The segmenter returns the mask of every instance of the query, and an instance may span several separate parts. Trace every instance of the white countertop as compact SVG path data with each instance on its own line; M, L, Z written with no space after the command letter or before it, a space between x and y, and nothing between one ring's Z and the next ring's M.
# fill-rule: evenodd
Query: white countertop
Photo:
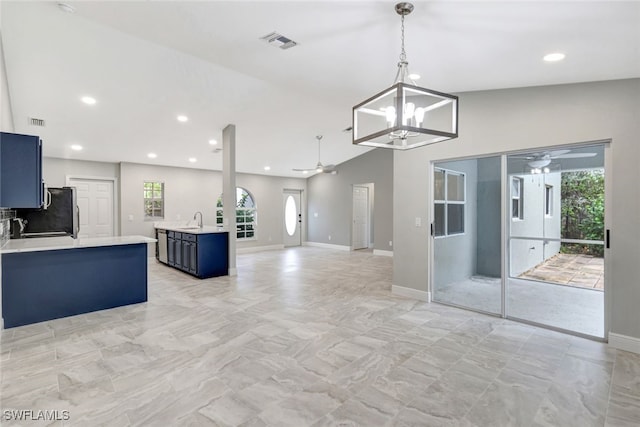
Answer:
M6 244L0 251L1 254L9 253L28 252L56 250L95 247L136 244L143 243L155 243L156 239L140 236L124 236L106 237L84 238L73 239L72 237L67 236L63 237L27 238L9 240Z
M156 225L155 228L160 229L171 231L193 234L205 234L220 233L227 232L226 230L213 226L203 226L202 228L195 226L170 226Z

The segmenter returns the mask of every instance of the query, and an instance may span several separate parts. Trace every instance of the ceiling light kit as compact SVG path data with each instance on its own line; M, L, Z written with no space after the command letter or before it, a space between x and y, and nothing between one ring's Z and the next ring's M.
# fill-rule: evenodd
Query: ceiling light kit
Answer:
M408 64L404 44L404 18L415 9L411 3L402 2L395 5L395 10L401 17L401 50L395 82L391 87L371 97L365 101L353 107L353 144L374 147L406 150L455 138L458 136L458 96L418 87L408 70Z
M70 146L71 149L75 151L80 151L84 148L82 146L77 144L74 144Z
M316 135L316 139L318 143L318 160L317 164L315 168L300 169L294 168L293 171L300 172L304 174L311 172L326 173L330 173L334 175L337 174L337 170L335 169L335 165L331 164L332 165L322 165L320 158L320 147L321 147L320 143L323 137L322 135Z
M157 158L157 154L153 153L149 153L148 152L147 157L153 159Z
M184 115L178 115L177 118L178 121L183 123L188 121L188 117Z
M88 105L95 105L97 101L96 100L96 99L90 96L85 96L81 97L81 99L82 102Z
M530 170L531 174L546 174L551 172L552 168L552 160L563 159L588 158L597 156L597 153L593 152L582 152L572 153L570 149L563 149L561 150L546 151L535 153L529 153L522 155L512 155L511 157L515 159L522 159L526 161L526 165Z

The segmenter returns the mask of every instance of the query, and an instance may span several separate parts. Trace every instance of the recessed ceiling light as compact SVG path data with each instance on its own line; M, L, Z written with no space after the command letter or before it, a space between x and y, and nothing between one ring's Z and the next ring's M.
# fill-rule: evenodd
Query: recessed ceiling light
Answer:
M269 166L265 166L264 169L266 171L270 171L271 169L271 167Z
M80 151L84 148L80 145L76 144L72 145L71 144L70 148L75 151Z
M60 2L60 3L57 4L60 10L61 10L67 13L73 13L75 12L75 8L72 6L68 4Z
M188 117L183 115L178 115L177 118L178 121L181 122L186 122L188 121Z
M197 162L197 159L193 157L192 157L188 159L189 161L189 162L193 163Z
M209 144L212 145L216 145L218 143L217 140L213 139L211 139L210 141L209 139Z
M414 80L419 80L421 76L418 74L413 73L408 75L409 79Z
M304 174L308 174L308 171L305 170L301 172Z
M96 99L90 96L83 96L81 99L82 102L88 105L93 105L97 103Z
M562 53L556 52L557 53L552 53L548 54L543 57L543 60L547 62L556 62L565 59L566 55Z
M149 153L148 152L147 157L152 159L157 158L157 154L155 153Z

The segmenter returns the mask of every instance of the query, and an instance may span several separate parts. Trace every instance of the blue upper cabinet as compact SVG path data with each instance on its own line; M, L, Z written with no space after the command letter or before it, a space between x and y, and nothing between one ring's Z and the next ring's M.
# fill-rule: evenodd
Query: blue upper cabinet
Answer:
M0 132L0 207L9 208L42 208L44 200L44 186L42 176L42 144L39 136L34 136Z

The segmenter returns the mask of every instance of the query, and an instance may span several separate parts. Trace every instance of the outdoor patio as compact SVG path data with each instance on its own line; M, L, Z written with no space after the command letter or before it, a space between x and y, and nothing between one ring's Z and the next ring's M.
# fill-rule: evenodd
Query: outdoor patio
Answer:
M569 286L602 290L604 289L604 258L599 258L587 255L562 254L558 254L520 275L518 278L535 280L565 285Z

